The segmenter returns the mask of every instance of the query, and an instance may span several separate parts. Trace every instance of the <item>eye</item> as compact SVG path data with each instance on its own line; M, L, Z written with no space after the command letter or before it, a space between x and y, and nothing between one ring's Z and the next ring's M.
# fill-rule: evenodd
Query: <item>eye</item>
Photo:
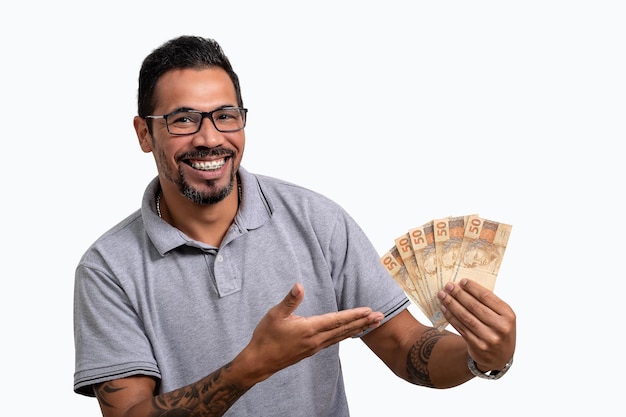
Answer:
M187 125L191 124L192 125L197 124L200 119L201 115L197 113L189 112L177 112L179 113L174 113L169 116L169 123L177 125Z
M236 119L240 118L239 117L239 111L237 110L222 110L215 113L214 114L215 120L222 121L226 121Z

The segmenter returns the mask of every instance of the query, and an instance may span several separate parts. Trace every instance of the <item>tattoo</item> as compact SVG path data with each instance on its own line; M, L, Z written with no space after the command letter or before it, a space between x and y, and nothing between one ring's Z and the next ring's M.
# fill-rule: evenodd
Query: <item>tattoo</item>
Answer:
M430 379L428 368L428 363L433 349L436 343L447 334L434 329L429 329L424 332L422 336L411 348L407 356L407 368L408 378L411 383L428 387L434 388L434 385Z
M153 403L154 408L163 412L158 417L188 417L221 416L247 391L241 387L234 384L226 385L222 385L221 377L224 370L230 367L230 363L205 378L195 383L171 392L166 395L162 395L154 398Z
M152 397L152 410L148 416L153 417L198 417L221 416L248 390L236 384L223 385L222 373L229 368L231 364L228 364L197 382L164 394ZM118 392L127 388L116 381L110 381L95 386L95 393L102 406L113 408L115 407L112 397Z
M126 388L123 386L116 386L115 381L110 381L94 386L94 392L102 406L113 408L114 406L106 399L110 396Z

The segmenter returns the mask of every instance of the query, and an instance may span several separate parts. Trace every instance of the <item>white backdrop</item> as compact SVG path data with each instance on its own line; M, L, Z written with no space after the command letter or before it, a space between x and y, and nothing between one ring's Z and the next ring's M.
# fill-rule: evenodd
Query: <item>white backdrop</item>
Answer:
M3 368L0 395L24 415L46 414L100 416L96 401L73 394L72 296L74 267L91 241L138 207L145 185L156 173L151 155L141 153L132 128L138 69L145 55L168 39L185 33L212 37L220 41L241 79L245 105L250 108L244 166L252 171L281 177L324 193L342 204L359 222L381 254L407 229L437 217L475 213L514 226L495 290L518 313L518 344L515 366L498 382L475 380L455 389L437 391L412 386L396 378L357 340L344 341L341 349L350 404L354 416L438 414L476 416L503 412L614 415L622 403L616 379L624 375L622 298L624 234L624 170L626 42L625 9L619 1L322 1L314 2L236 1L130 1L120 5L61 0L26 2L3 7L1 76L2 198L0 213L3 223L1 314ZM290 115L291 124L278 126L272 123L274 112Z

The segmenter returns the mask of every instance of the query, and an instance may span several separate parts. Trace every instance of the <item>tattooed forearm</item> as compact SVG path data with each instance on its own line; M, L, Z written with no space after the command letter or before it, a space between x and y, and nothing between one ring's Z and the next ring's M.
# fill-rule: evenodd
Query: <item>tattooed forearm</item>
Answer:
M149 417L200 417L221 416L246 392L247 388L225 381L223 377L229 368L229 364L195 383L170 392L151 397L150 410L144 408L141 414ZM122 379L103 383L95 386L95 393L103 409L113 409L123 407L127 402L124 397L129 389L128 381Z
M153 403L154 408L161 411L159 417L168 417L172 416L181 417L220 416L224 414L246 391L244 388L233 384L227 385L223 385L221 377L223 369L228 368L228 364L226 367L219 370L194 384L181 388L170 393L158 396L154 398Z
M432 351L436 343L447 334L434 329L428 329L422 336L411 348L407 356L407 371L409 381L415 384L430 387L434 387L428 370L428 365Z

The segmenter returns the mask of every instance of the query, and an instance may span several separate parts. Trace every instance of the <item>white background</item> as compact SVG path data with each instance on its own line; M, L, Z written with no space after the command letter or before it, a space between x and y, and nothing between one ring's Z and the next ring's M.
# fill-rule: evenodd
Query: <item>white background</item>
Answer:
M244 166L252 171L281 177L319 191L338 201L356 218L382 255L405 230L436 217L474 213L514 226L495 291L514 308L519 318L516 362L509 374L498 382L475 380L454 389L437 391L410 385L394 376L356 339L341 344L349 401L354 416L401 415L586 414L615 416L622 405L624 358L622 292L624 277L624 154L626 95L626 12L620 1L329 1L305 2L241 1L178 1L76 2L58 1L12 2L2 8L0 119L3 240L0 303L3 360L0 392L5 404L25 415L99 416L97 401L73 394L72 292L74 267L89 243L139 206L145 185L156 173L151 155L141 153L132 127L138 71L143 57L166 40L184 33L212 37L220 41L241 79L245 105L250 108Z

